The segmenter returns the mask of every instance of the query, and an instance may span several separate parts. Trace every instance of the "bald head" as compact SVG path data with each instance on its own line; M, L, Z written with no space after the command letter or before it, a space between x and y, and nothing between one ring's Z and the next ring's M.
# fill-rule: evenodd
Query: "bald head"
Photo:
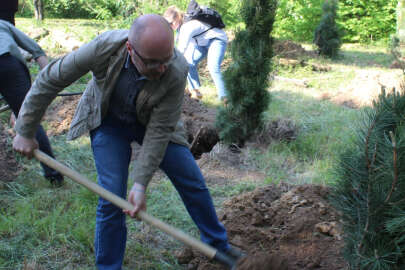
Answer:
M156 54L164 54L168 55L173 51L174 45L174 39L173 32L170 26L165 19L161 16L154 14L147 14L139 17L134 21L130 29L128 39L129 43L136 49L142 51L146 57L159 58Z

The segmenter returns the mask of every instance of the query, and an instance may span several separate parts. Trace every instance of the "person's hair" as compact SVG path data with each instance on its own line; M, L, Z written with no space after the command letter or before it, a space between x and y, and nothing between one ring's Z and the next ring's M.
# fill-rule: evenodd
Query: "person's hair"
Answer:
M163 16L167 21L171 22L175 21L179 21L181 23L183 22L184 14L182 11L175 6L174 5L169 7L168 7L164 13Z

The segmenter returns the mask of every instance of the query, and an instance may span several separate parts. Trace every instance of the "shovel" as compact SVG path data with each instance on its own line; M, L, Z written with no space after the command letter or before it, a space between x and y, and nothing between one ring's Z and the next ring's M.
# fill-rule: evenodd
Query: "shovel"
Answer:
M144 211L139 211L137 215L140 219L157 228L183 243L199 251L210 259L214 259L232 269L236 269L237 261L233 258L214 248L188 235L182 231L173 227L150 215ZM41 151L37 149L33 151L35 158L73 180L74 181L82 185L122 209L129 210L133 209L133 206L127 201L89 180L75 171L57 161Z

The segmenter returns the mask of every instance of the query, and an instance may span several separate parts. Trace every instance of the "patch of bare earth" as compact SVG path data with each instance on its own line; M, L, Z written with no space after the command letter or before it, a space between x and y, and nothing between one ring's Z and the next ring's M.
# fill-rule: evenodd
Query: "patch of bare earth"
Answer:
M5 183L9 182L14 180L17 175L19 168L18 163L15 158L15 154L12 149L9 139L11 135L1 123L0 124L0 180L0 189L3 188Z
M79 100L81 96L79 94L74 96L66 96L57 98L48 108L43 121L47 121L49 126L47 133L48 135L52 136L64 134L69 130L70 124L73 118L76 107Z
M228 232L230 243L248 254L238 269L266 270L279 269L301 270L310 269L338 270L345 269L345 263L340 253L343 244L337 212L329 205L327 198L329 191L327 187L314 185L291 186L284 185L269 185L235 197L225 202L220 217ZM197 252L187 249L189 251L178 254L179 260L187 265L186 269L211 270L226 269L220 265L208 260ZM184 254L188 256L185 261Z
M317 53L313 51L308 51L304 49L301 45L289 40L275 40L273 46L273 51L274 55L276 55L280 57L291 59L297 59L302 58L307 56L310 57L316 57Z
M360 69L356 71L356 76L348 85L341 88L339 90L336 94L323 94L322 99L326 99L343 106L351 108L359 108L365 106L371 106L373 101L376 100L383 87L386 92L393 91L393 89L400 90L401 88L400 84L402 75L400 71L394 71L384 72L380 70L364 69Z
M334 103L340 105L350 108L358 108L372 105L373 100L375 100L381 92L382 86L387 91L392 91L392 89L400 89L400 82L403 75L401 70L402 66L398 65L392 65L390 71L384 71L380 69L367 68L357 69L355 77L348 85L343 86L335 93L328 92L314 97L324 100L329 100ZM274 55L280 57L277 64L291 67L308 65L304 59L309 57L314 58L318 57L317 52L305 50L301 45L288 40L283 41L275 40L273 47ZM274 79L288 81L305 88L309 87L306 79L294 79L275 76ZM330 71L332 67L311 64L312 71L326 72ZM397 70L391 70L395 68Z

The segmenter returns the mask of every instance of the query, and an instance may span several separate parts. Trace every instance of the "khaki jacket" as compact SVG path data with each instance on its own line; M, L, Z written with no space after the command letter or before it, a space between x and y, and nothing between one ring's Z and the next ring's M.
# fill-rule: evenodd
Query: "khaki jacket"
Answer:
M70 141L98 127L108 111L110 97L127 56L126 42L128 35L128 30L113 30L100 35L89 43L84 45L75 51L59 59L52 62L39 74L27 96L20 111L16 124L16 131L21 135L28 138L33 138L41 119L49 105L59 92L91 70L93 76L79 102L67 136ZM187 146L186 133L180 120L188 66L182 54L177 51L177 57L160 79L155 81L147 81L143 89L139 94L136 103L138 120L147 127L140 154L134 168L135 181L146 186L163 159L169 141Z

